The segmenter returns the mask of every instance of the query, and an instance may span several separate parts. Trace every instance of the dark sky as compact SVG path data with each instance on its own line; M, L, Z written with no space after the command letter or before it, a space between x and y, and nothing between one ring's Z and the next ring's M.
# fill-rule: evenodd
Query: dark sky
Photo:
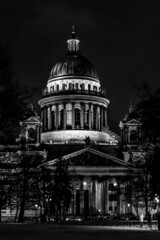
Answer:
M9 50L13 57L13 61L15 69L22 83L43 89L46 85L51 70L54 64L65 54L67 47L66 41L70 35L72 26L75 25L76 32L80 40L80 50L81 54L90 60L93 64L100 78L101 83L106 90L108 99L110 100L109 115L110 129L119 133L118 128L119 122L127 112L130 100L135 106L137 99L137 95L134 84L142 85L146 80L154 89L160 87L160 12L160 1L146 1L142 4L143 1L113 1L101 0L97 1L83 0L14 0L1 0L0 5L0 45L4 44L8 44Z

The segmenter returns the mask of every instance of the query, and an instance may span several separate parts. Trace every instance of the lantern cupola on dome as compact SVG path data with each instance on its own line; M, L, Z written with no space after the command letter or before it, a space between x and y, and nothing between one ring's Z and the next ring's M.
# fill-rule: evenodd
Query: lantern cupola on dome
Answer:
M76 35L74 26L73 24L72 29L71 38L67 40L68 46L68 51L71 51L69 52L73 51L77 52L79 49L79 42L80 42Z

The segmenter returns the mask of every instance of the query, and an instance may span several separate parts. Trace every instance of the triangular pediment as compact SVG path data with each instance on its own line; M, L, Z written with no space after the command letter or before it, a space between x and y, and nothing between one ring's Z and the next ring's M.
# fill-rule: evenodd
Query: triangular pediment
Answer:
M89 147L88 147L86 148L85 148L62 157L63 160L68 160L69 167L70 166L77 166L82 167L86 166L91 167L129 167L130 164L122 160L105 153L99 151ZM46 163L46 166L54 166L54 165L57 160L57 158Z
M23 122L27 124L29 123L32 124L40 124L41 122L39 119L39 117L30 117L28 118Z
M141 125L143 124L139 121L135 119L133 119L131 120L127 122L126 121L126 125L131 125L129 124L134 125Z

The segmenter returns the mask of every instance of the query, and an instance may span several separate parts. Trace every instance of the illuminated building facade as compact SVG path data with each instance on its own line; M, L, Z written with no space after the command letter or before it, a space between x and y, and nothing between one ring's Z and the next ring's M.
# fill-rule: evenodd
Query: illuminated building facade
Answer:
M71 36L67 41L68 47L66 55L54 65L51 71L47 86L39 103L41 110L42 129L41 140L44 144L48 155L48 160L45 164L46 168L54 169L54 164L57 158L61 157L64 161L69 160L69 171L72 176L74 189L72 202L70 208L69 213L78 215L83 214L87 215L92 214L113 212L124 213L129 211L128 204L119 193L122 185L121 179L128 173L129 162L124 160L123 155L119 147L120 137L109 130L107 119L107 110L109 103L104 90L102 89L100 81L96 72L92 64L79 53L79 41L73 28ZM121 125L123 139L128 134L126 131L127 121ZM135 135L136 129L133 122L131 125L134 144L137 144ZM127 159L125 152L124 155Z

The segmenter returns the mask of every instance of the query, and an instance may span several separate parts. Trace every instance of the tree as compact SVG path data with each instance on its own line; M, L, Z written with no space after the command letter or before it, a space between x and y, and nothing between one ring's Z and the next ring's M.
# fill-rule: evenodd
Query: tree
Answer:
M136 111L139 116L141 121L143 125L143 129L144 135L143 133L144 138L144 142L148 141L149 143L154 145L155 146L160 143L160 123L159 125L160 117L160 89L154 90L156 91L151 91L151 90L147 84L145 84L140 88L139 89L139 95L140 99L136 107Z
M25 210L32 208L36 205L40 206L41 204L40 194L42 190L42 187L40 179L41 173L41 169L36 167L38 167L40 163L41 164L44 159L43 155L33 152L29 153L28 154L26 150L20 157L20 161L18 167L19 170L16 177L16 188L15 195L17 198L17 205L19 212L18 222L23 222L24 214Z
M152 159L150 155L153 152L146 151L142 152L136 157L135 156L130 159L132 162L132 166L130 167L128 175L124 178L125 185L124 194L126 201L131 204L132 208L133 206L136 212L138 216L139 213L139 209L145 209L146 215L148 214L148 211L151 205L152 196L151 183L151 176L152 172L151 169L152 163Z
M133 154L130 159L134 165L134 168L132 172L129 176L131 184L128 188L128 192L130 193L131 200L133 205L137 206L137 209L144 204L147 215L149 207L150 207L155 194L159 194L157 195L160 196L160 180L159 169L160 165L159 161L160 155L160 123L159 125L160 117L160 89L154 90L156 91L151 91L150 87L145 83L143 86L139 88L139 95L140 99L136 107L135 113L141 121L143 128L143 136L140 148L140 153L137 157Z
M11 62L11 58L7 53L7 49L5 48L0 48L0 144L11 144L15 143L15 140L18 135L20 126L19 127L19 122L24 115L26 108L27 105L33 95L34 89L33 91L23 86L23 88L20 84L20 83L16 77ZM25 88L25 92L23 89Z
M69 208L71 200L72 194L71 176L70 175L68 169L68 163L67 161L62 159L63 158L59 158L55 163L54 167L55 167L54 173L51 173L50 171L51 181L49 185L48 183L48 200L50 200L51 211L56 215L56 221L58 221L58 216L61 215L63 216L63 220Z
M1 210L9 206L11 206L11 203L14 197L15 187L16 189L15 179L17 162L16 163L17 154L13 152L12 153L3 151L5 152L3 152L0 153L0 223L1 221Z

